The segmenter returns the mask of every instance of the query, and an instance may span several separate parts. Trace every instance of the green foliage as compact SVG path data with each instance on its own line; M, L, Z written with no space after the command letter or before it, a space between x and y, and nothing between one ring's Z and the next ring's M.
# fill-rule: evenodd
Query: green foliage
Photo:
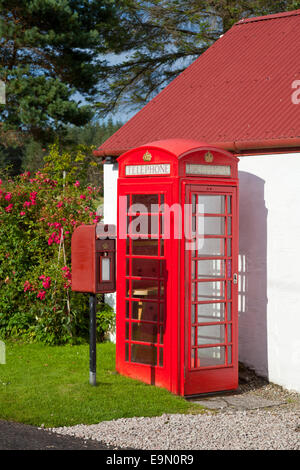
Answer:
M78 337L86 337L88 330L88 300L85 295L71 292L71 269L70 265L71 237L74 229L82 223L89 224L97 223L100 217L95 213L101 199L101 188L93 186L86 186L87 174L94 159L90 150L81 146L71 153L65 151L59 152L58 144L54 144L47 156L44 168L33 175L27 172L13 179L1 180L0 189L0 335L4 337L15 336L22 336L31 341L40 341L50 344L59 344L78 340ZM99 337L103 339L113 320L111 313L106 309L101 318L104 324L99 325Z
M106 123L90 123L85 126L78 127L76 126L66 126L64 137L60 142L59 148L63 148L65 152L76 154L76 147L88 148L87 158L90 160L90 168L86 175L86 179L85 183L95 185L102 184L103 170L97 159L94 159L90 151L91 148L97 148L123 125L119 122L114 123L111 119ZM51 144L47 145L43 145L32 138L29 138L24 141L18 142L11 142L6 145L0 143L0 169L7 169L10 176L15 176L26 171L34 172L38 170L43 166L45 157L51 148Z
M98 308L96 313L97 325L97 339L99 342L103 342L106 338L107 336L107 332L112 330L115 326L115 313L114 311L108 304L102 303L99 308Z
M116 9L112 0L0 0L0 36L1 40L0 61L0 78L6 85L6 105L0 105L0 124L3 133L14 132L32 136L35 140L45 143L53 141L58 132L62 132L68 123L81 127L92 119L93 111L90 105L81 105L76 97L79 93L86 101L91 100L98 89L99 73L103 62L100 55L114 47L118 47L120 39L112 34L112 29L118 27Z
M115 373L115 345L109 342L102 343L97 345L97 386L92 388L89 384L89 347L85 344L77 345L51 346L8 341L6 345L6 365L0 366L0 413L1 419L48 427L69 426L80 424L91 424L114 419L129 417L159 416L165 413L202 413L202 407L159 387L150 386Z
M102 95L98 101L98 112L103 115L117 108L138 109L151 99L212 45L215 41L238 21L243 18L281 12L299 8L300 2L295 0L152 0L129 0L121 3L120 20L125 29L132 32L131 37L127 42L123 41L123 53L102 69Z

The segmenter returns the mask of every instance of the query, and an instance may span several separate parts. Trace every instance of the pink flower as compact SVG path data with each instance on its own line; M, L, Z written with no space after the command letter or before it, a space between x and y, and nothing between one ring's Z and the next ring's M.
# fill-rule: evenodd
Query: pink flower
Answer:
M31 283L27 280L26 282L25 280L24 287L24 292L27 292L29 290L33 290L33 287Z
M49 247L53 243L59 244L60 242L60 236L55 232L53 232L48 239L48 243ZM60 235L61 233L61 228L60 230ZM53 225L57 225L55 224L50 224ZM59 223L58 225L60 225Z
M23 205L24 208L29 207L33 204L29 201L25 201Z
M43 281L42 284L45 289L46 289L50 288L51 284L51 278L49 277L44 276L46 275L42 275L38 278Z
M84 199L82 200L86 199L86 196L85 195L80 195L80 199Z
M42 284L45 289L49 289L51 285L51 278L49 277L41 276L40 279L43 278L43 280Z
M37 192L35 191L31 193L30 194L30 201L32 205L36 205L36 200Z
M20 216L23 216L27 214L23 211L21 211L20 214Z
M63 202L60 202L57 204L57 208L61 208L63 206Z
M75 187L79 187L80 186L80 182L78 181L77 180L74 184Z
M4 196L5 200L10 201L12 197L12 194L8 192L5 196L5 198Z
M0 179L0 185L2 185L2 179Z
M13 204L8 205L5 209L5 210L7 213L11 212L12 208L13 208Z
M64 270L63 277L66 279L71 280L71 274L70 269L66 266L65 265L62 269L63 272Z
M45 296L46 292L41 290L37 295L37 298L41 299L39 300L44 300L45 298Z

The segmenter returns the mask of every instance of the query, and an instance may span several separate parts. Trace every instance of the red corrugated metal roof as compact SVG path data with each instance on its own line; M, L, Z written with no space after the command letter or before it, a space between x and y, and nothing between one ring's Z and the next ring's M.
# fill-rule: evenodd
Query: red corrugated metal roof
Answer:
M293 104L292 99L293 92L292 83L300 78L300 9L296 11L243 20L235 25L140 111L94 152L100 156L111 155L119 155L125 151L150 141L179 138L203 141L238 153L243 150L291 147L300 147L300 105Z

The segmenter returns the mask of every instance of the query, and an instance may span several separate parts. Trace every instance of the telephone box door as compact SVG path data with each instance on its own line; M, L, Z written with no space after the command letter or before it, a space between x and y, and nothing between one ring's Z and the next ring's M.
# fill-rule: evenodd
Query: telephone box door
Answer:
M225 390L236 389L238 385L238 357L237 340L238 336L237 313L238 289L237 283L238 259L237 188L195 185L187 185L185 192L185 202L190 206L189 217L189 232L185 242L185 278L184 282L186 295L185 301L184 356L184 396Z
M171 385L171 361L170 328L177 324L177 318L171 319L167 312L177 311L178 307L169 273L170 265L174 266L174 273L178 272L177 260L173 253L168 239L165 235L166 220L165 205L172 205L173 185L165 182L162 190L162 184L148 184L143 181L134 185L130 181L119 184L119 214L118 255L117 308L117 370L121 373L143 381L170 389Z

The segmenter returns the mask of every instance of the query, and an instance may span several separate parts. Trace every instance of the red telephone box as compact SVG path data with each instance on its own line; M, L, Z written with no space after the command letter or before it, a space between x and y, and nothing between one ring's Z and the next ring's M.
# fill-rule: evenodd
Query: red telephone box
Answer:
M153 143L131 150L119 157L117 265L117 369L120 373L145 382L166 388L174 393L186 396L238 388L238 319L237 310L238 288L237 284L238 260L238 178L237 169L238 159L226 151L199 142L182 140L168 140Z

